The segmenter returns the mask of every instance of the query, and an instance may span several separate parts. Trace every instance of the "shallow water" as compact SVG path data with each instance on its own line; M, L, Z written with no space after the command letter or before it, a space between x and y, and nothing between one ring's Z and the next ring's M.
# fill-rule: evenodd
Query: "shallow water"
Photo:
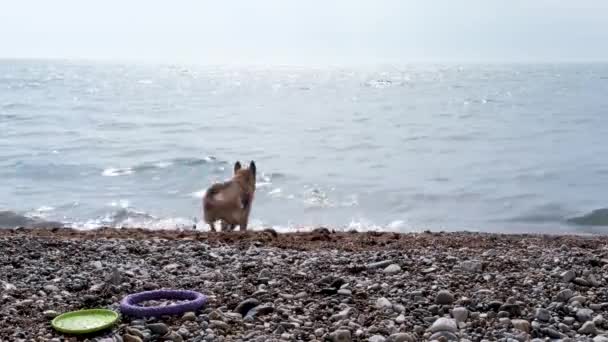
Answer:
M608 233L608 217L567 220L608 206L608 143L608 65L442 65L339 69L335 68L143 66L45 61L18 61L0 60L0 210L9 210L25 216L61 221L78 227L146 225L155 228L189 227L200 218L200 197L211 182L228 178L234 161L255 159L259 169L258 189L251 220L254 226L269 225L290 229L322 224L340 228L365 228L399 230L472 230L502 232L551 232ZM10 226L10 220L0 217L0 225Z

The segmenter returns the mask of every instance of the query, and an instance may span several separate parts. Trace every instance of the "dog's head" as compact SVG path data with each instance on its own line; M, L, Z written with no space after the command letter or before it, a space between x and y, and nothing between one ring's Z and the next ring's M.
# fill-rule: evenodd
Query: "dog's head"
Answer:
M238 160L234 166L234 178L239 179L246 184L254 188L256 183L256 165L254 161L251 161L248 168L242 168L241 164Z

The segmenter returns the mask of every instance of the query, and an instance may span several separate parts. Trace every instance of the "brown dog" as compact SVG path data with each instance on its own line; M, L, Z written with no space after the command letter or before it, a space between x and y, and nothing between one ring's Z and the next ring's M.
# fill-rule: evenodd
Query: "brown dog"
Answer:
M223 231L228 230L234 230L235 226L239 225L241 231L245 231L247 228L249 216L253 202L256 185L256 166L253 160L247 169L242 168L240 162L237 161L234 166L234 175L232 179L226 182L213 184L207 191L203 199L204 220L210 227L210 231L215 231L214 225L216 221L221 220Z

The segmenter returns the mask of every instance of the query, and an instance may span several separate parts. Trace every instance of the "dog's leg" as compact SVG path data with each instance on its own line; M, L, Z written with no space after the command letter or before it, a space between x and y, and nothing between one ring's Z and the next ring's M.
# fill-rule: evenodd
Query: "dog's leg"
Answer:
M215 222L211 220L206 220L206 222L209 226L209 231L213 232L217 231L215 229Z
M221 223L222 232L231 231L231 225L227 222L224 220L222 220Z
M247 230L248 222L248 217L246 217L242 219L239 224L240 230L241 231L245 231Z

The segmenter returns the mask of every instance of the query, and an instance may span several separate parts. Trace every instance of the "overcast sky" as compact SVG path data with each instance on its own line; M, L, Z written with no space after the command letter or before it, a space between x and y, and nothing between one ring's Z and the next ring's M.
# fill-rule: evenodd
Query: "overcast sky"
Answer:
M608 61L608 0L385 0L243 0L239 1L169 0L6 0L0 7L0 57L59 58L177 62L208 64L236 63L291 64L366 64L422 62L505 62Z

